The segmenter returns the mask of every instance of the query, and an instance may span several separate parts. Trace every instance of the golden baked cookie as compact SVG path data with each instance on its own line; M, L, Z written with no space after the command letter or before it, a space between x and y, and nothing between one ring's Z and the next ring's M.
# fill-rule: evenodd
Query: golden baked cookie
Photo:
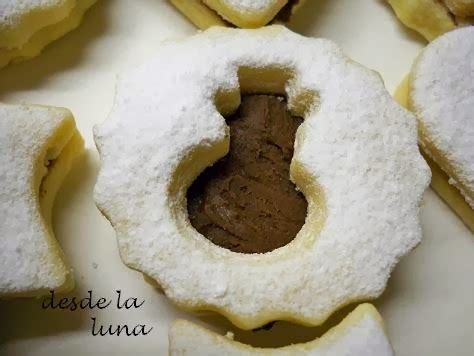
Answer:
M440 37L426 47L415 62L408 77L401 84L396 94L397 100L416 114L419 122L419 139L421 147L427 157L433 172L432 187L461 218L470 229L474 231L474 89L474 70L473 66L474 50L474 26L455 30Z
M0 181L0 214L1 218L0 231L0 297L16 297L39 296L51 290L64 291L70 290L74 284L72 274L59 245L54 238L51 223L51 212L55 196L60 185L70 169L74 160L83 150L83 141L77 130L71 113L67 109L39 106L23 105L19 106L0 104Z
M392 269L402 257L420 242L419 204L430 179L429 170L418 149L415 117L397 104L386 90L379 75L352 61L331 41L300 36L280 25L254 30L246 30L215 27L183 40L163 45L156 57L121 77L117 87L115 102L107 121L95 127L95 140L101 156L101 169L95 189L95 202L116 230L121 257L126 264L155 280L174 303L188 310L209 310L221 313L242 329L253 329L274 320L286 320L309 325L319 325L335 310L352 302L374 298L382 293ZM302 226L290 242L279 247L253 253L239 253L217 245L191 225L187 204L188 188L205 169L227 154L234 140L241 152L254 143L240 139L236 132L248 123L244 120L227 124L223 117L238 112L244 116L253 114L239 109L243 97L255 94L280 95L292 114L304 120L295 133L294 153L286 148L288 138L273 133L286 130L284 124L264 134L263 143L269 144L268 152L282 149L290 165L288 176L280 179L294 182L307 201L307 209ZM240 176L217 177L221 183L208 186L208 191L223 185L223 194L214 195L207 213L215 218L214 230L228 232L242 240L253 235L239 234L242 229L271 231L271 219L261 207L263 203L273 204L274 218L290 221L291 202L299 199L291 195L289 185L284 185L285 199L276 198L271 184L261 184L258 176L248 185L243 180L251 171L242 163ZM267 151L255 149L253 159L267 161ZM277 167L269 166L262 173L273 177ZM229 210L232 200L246 209ZM274 119L269 115L256 116L267 123ZM255 216L247 217L248 207L255 211ZM262 238L272 240L271 232ZM273 109L263 105L263 112Z
M451 12L452 13L456 16L465 17L469 17L474 16L474 1L472 0L444 0L444 2Z
M0 69L10 63L15 62L23 61L39 55L42 49L79 25L84 14L97 0L24 0L20 1L12 0L0 0Z
M212 26L234 26L242 28L257 28L265 25L271 22L286 22L303 4L307 0L170 0L172 4L200 29L206 29Z
M382 318L374 307L368 303L359 306L352 312L339 324L331 329L320 338L310 342L273 349L265 348L256 348L234 341L232 335L223 336L207 330L188 321L182 320L175 321L169 332L170 348L169 352L170 356L186 356L197 355L218 356L222 355L233 356L248 356L255 355L278 356L303 355L323 356L340 356L344 355L359 356L390 356L394 354L384 329Z
M460 26L474 24L474 0L387 0L394 10L398 18L408 27L418 32L429 41L434 39L444 33L452 30Z

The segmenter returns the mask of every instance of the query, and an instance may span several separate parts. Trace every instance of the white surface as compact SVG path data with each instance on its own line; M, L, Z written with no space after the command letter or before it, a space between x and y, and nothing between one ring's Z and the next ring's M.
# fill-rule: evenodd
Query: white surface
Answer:
M104 297L113 296L115 289L121 289L124 294L147 300L140 309L124 311L111 308L80 312L41 310L41 300L0 301L0 355L73 355L113 353L117 355L140 354L167 354L167 325L177 316L192 318L171 305L165 297L144 282L140 274L126 268L120 261L112 228L95 207L92 200L92 191L98 168L98 155L92 140L92 126L105 119L112 103L116 73L152 55L161 40L191 34L196 30L164 0L103 0L89 12L80 28L51 46L37 59L0 71L0 100L13 103L24 102L65 106L72 109L89 150L83 161L77 166L61 191L54 213L56 234L75 270L77 285L74 295L85 296L89 289ZM391 340L398 355L471 355L474 351L474 288L472 281L474 270L474 237L438 198L430 191L426 195L422 213L424 236L423 243L397 266L386 292L376 304L384 317ZM307 35L329 38L339 43L347 54L363 64L379 71L391 92L408 70L414 58L424 43L422 39L407 32L397 21L383 0L329 0L323 1L309 0L291 27ZM278 322L271 331L243 332L233 329L237 340L260 346L280 346L293 342L310 340L321 332L318 328L307 328ZM144 323L155 328L148 336L131 337L95 337L90 334L91 316L96 316L103 324ZM231 326L221 318L213 316L200 319L220 329L227 329Z

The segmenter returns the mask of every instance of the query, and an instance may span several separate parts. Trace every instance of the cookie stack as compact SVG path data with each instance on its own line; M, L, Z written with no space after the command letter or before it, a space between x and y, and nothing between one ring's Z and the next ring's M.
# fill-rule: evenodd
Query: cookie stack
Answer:
M19 62L37 56L45 46L59 38L79 25L84 14L97 0L2 0L0 3L0 68L1 68L12 62Z

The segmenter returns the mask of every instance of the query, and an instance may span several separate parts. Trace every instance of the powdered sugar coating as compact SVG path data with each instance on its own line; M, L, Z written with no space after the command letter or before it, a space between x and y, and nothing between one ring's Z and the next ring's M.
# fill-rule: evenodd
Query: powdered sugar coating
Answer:
M221 336L184 320L179 320L174 323L169 333L170 345L170 355L175 356L199 355L216 356L220 355L237 356L265 355L282 356L304 355L323 356L393 356L393 351L381 323L380 317L373 307L366 305L361 305L353 312L339 325L320 338L307 343L293 345L275 349L254 348L234 341L226 337Z
M0 18L4 21L10 21L14 22L14 19L20 17L23 13L39 8L49 8L61 5L61 4L66 2L66 0L0 0Z
M0 48L12 49L13 48L18 48L25 44L31 37L31 36L44 27L58 22L66 18L77 2L82 0L0 0Z
M26 293L41 289L56 289L64 283L68 270L60 259L51 257L47 237L49 233L47 227L44 223L40 212L35 184L35 176L38 160L48 140L65 120L72 120L70 112L64 109L35 106L17 106L0 104L0 182L0 214L1 218L0 231L0 295Z
M454 171L455 177L451 177L452 183L459 188L472 208L474 208L474 67L474 27L467 27L452 31L440 37L431 43L422 53L413 68L410 83L411 108L416 112L422 125L426 142L421 142L432 146L446 158ZM442 162L436 162L442 166Z
M274 5L276 3L280 0L221 0L222 2L236 10L243 13L248 12L257 11L263 11Z
M101 155L102 165L95 191L96 203L114 225L122 258L125 263L157 280L171 299L187 309L212 309L224 314L240 327L252 329L274 319L287 319L316 325L322 322L336 309L352 301L376 297L382 292L392 269L401 257L420 242L421 234L418 205L429 180L429 169L417 150L416 119L393 101L378 75L351 61L330 41L302 37L279 25L256 30L214 28L177 43L170 43L162 47L156 57L119 80L114 106L108 120L95 128L95 138ZM174 177L175 171L193 149L213 147L227 136L227 127L212 100L218 90L238 88L237 68L244 66L260 68L276 65L293 69L294 77L287 85L286 91L290 101L302 87L319 93L321 104L309 111L298 131L292 165L298 162L312 176L311 186L319 184L324 194L327 216L320 234L308 230L308 221L293 242L269 253L248 255L235 253L212 244L190 226L187 216L185 197L187 188L184 176ZM310 211L316 209L313 197L307 196Z
M62 5L68 2L67 0L0 0L0 18L2 21L2 25L14 25L24 14L32 11L36 11L40 9L48 9L57 7Z

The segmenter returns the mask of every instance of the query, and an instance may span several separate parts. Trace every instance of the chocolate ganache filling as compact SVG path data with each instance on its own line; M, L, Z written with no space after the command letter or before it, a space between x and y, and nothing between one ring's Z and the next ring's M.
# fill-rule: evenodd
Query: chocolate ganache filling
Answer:
M292 117L283 98L265 95L243 96L241 105L236 113L226 119L230 129L230 150L226 156L204 171L189 188L187 197L189 219L195 229L215 244L235 252L248 253L261 253L268 252L285 245L292 241L304 223L307 210L306 198L299 192L289 178L290 163L292 158L296 130L303 120L298 117Z

